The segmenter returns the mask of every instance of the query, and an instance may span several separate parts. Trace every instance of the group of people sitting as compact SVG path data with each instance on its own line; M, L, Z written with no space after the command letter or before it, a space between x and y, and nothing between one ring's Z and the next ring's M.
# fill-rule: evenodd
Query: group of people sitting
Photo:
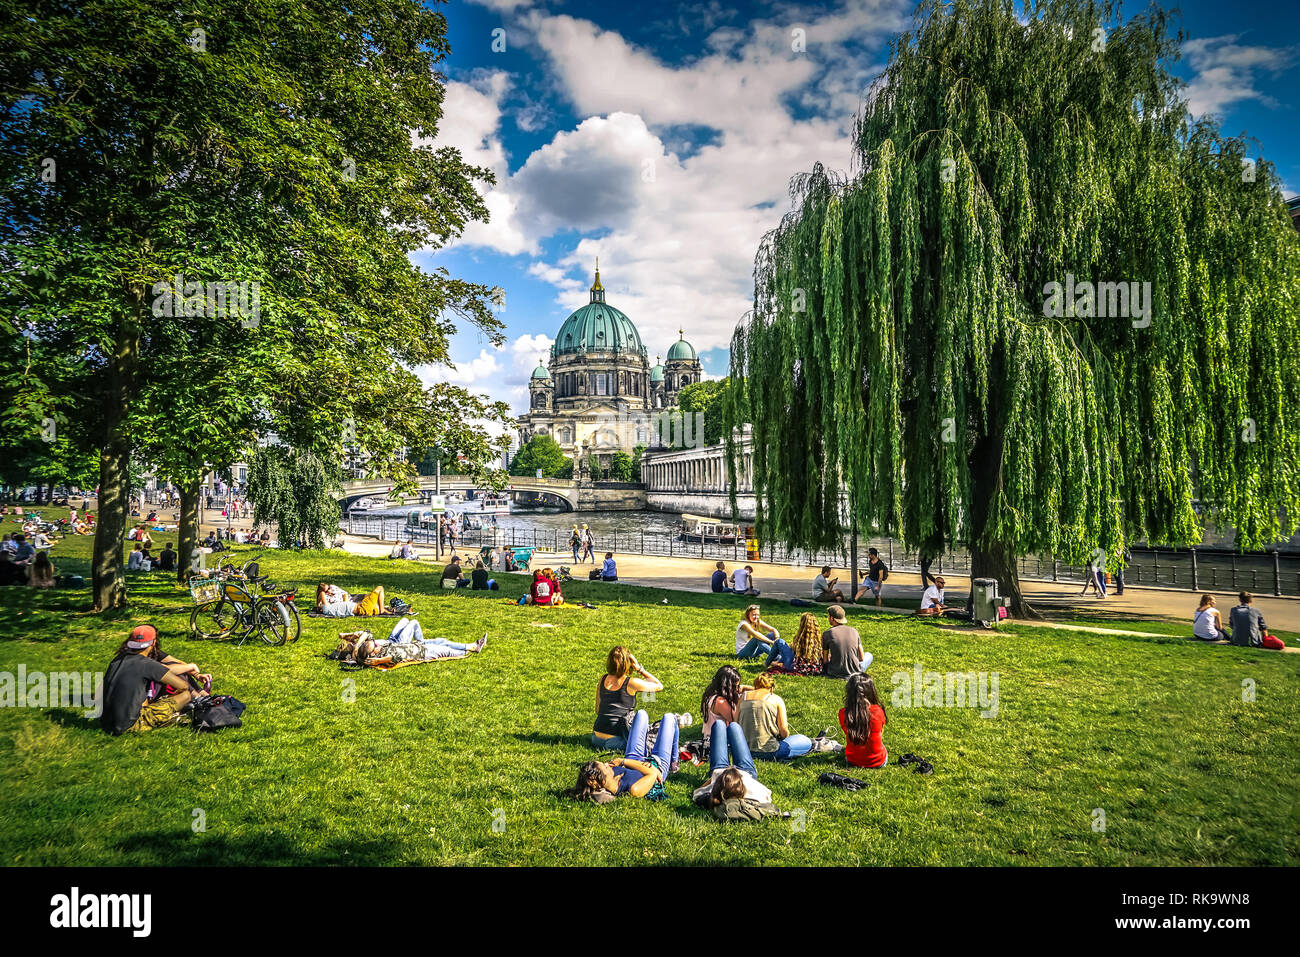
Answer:
M755 585L753 566L749 565L736 569L734 573L728 573L725 562L718 561L712 574L710 586L713 593L726 593L756 597L761 593Z
M830 626L823 631L814 613L804 613L792 642L788 643L781 638L779 631L760 618L760 606L751 603L744 612L735 634L735 656L741 660L752 660L766 655L766 667L772 671L798 676L821 676L844 679L866 671L874 659L872 654L863 649L859 632L848 624L843 606L833 605L826 609Z
M455 588L466 587L472 590L496 590L498 586L497 582L491 578L487 568L481 559L476 560L468 578L465 576L459 555L453 555L450 561L444 568L441 575L441 587L446 588Z
M149 545L137 542L132 551L128 554L127 571L152 571L175 572L177 568L177 553L170 542L166 543L163 549L156 557L151 554Z
M1214 595L1203 594L1193 619L1193 638L1206 641L1225 641L1236 645L1281 650L1286 646L1281 639L1268 633L1262 613L1253 604L1253 594L1242 590L1238 596L1240 603L1229 611L1229 628L1225 629L1221 613Z
M708 779L693 791L693 801L723 820L754 820L778 814L770 790L759 781L756 760L791 761L817 749L814 739L791 731L785 702L776 692L776 677L770 673L759 674L752 685L744 684L735 665L721 666L701 695L701 712L709 765ZM590 744L598 751L623 751L622 757L585 762L579 770L576 785L565 793L574 800L606 803L624 795L659 800L666 798L665 783L693 753L681 748L681 729L692 725L692 715L667 713L660 719L653 745L648 712L635 708L637 694L653 694L665 689L662 681L642 667L626 646L616 646L608 654L605 673L598 682L595 719ZM872 677L859 671L849 677L839 723L846 735L845 758L849 764L864 768L884 768L889 758L881 737L888 719ZM826 744L825 732L817 740Z
M49 548L30 543L24 533L5 534L0 543L0 587L25 586L40 589L53 588L55 584L55 570L50 558Z

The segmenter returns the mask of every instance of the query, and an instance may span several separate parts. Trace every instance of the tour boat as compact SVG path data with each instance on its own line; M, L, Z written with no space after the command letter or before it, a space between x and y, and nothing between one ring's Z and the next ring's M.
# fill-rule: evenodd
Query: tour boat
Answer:
M682 514L682 522L679 526L682 540L694 543L716 543L731 544L737 540L738 530L736 524L709 517L689 514Z
M484 495L481 500L479 511L486 514L510 514L510 501L508 496L503 494L493 494L489 493Z

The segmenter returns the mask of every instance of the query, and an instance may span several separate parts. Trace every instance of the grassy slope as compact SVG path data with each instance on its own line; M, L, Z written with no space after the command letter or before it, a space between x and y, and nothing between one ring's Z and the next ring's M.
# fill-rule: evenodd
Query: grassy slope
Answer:
M263 566L276 580L311 585L321 577L357 590L376 584L416 602L425 633L467 641L491 633L484 656L384 672L344 673L322 657L346 623L304 618L304 637L295 647L239 647L186 640L188 593L159 581L139 586L132 611L108 622L84 613L87 593L0 591L0 669L102 670L130 626L143 620L159 624L166 649L217 674L217 688L248 703L243 729L197 738L181 729L110 739L76 709L0 709L0 774L6 782L6 812L0 820L0 864L317 863L588 864L731 862L754 864L1294 864L1300 862L1297 806L1300 657L1170 638L1121 638L1022 628L1000 634L972 633L896 618L859 621L882 691L918 661L928 670L999 672L1000 712L991 720L972 709L890 708L885 738L892 760L910 750L934 761L931 778L892 766L881 772L848 771L875 783L856 795L817 784L822 769L847 770L828 754L759 771L783 809L803 811L805 830L779 820L744 826L721 826L688 803L705 770L684 765L663 804L626 800L602 808L557 800L585 758L597 678L610 645L625 642L668 686L647 709L698 712L701 687L728 658L741 599L582 582L566 592L599 603L596 610L521 608L486 595L440 592L431 570L332 553L269 554ZM823 679L782 679L794 730L812 734L835 723L843 685ZM60 570L83 571L90 541L81 538L55 550ZM798 610L764 601L764 617L790 636ZM1257 683L1257 702L1241 701L1246 677ZM1094 808L1106 813L1105 833L1092 830ZM206 815L206 832L191 830L196 807ZM504 594L521 594L524 579L514 576ZM355 703L343 701L348 680L355 682Z

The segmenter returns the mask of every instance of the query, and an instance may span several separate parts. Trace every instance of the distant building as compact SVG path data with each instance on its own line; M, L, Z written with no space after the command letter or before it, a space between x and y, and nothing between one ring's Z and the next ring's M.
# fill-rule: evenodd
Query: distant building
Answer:
M521 445L536 435L551 435L569 457L580 457L585 445L605 459L616 450L630 452L637 444L650 442L649 412L674 406L682 388L702 380L702 367L695 350L679 330L679 340L669 347L666 363L649 365L647 351L631 318L606 302L598 264L588 303L572 313L560 327L551 351L549 366L539 363L529 381L530 408L517 420Z
M1289 198L1286 202L1287 206L1293 225L1300 232L1300 195Z

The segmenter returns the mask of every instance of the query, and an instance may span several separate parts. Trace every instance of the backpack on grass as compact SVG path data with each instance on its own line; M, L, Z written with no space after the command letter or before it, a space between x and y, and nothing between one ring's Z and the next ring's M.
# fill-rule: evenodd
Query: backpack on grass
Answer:
M229 695L219 695L206 698L193 705L191 720L191 727L195 732L212 731L229 727L238 727L242 725L241 716L246 707L243 702Z

